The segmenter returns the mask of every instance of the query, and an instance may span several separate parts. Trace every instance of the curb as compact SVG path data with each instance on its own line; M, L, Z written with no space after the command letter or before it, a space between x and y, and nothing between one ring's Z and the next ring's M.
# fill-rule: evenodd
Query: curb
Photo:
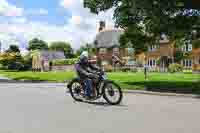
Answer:
M42 80L40 81L36 80L38 81L30 80L10 80L4 79L0 79L0 83L67 83L67 81L62 82L64 81L44 81Z
M199 100L200 96L200 95L186 94L181 94L171 93L167 93L153 92L145 91L131 90L124 90L123 93L128 94L140 94L147 95L162 96L175 97L190 98L198 98ZM66 92L67 93L69 93L68 89Z
M165 96L169 96L178 97L193 98L200 98L200 95L192 94L183 94L173 93L159 92L146 91L136 90L124 90L123 93L132 94L143 94L150 95Z

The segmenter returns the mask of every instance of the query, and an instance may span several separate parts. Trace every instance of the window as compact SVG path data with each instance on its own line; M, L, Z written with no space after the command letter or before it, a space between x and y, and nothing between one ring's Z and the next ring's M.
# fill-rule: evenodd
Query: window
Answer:
M134 53L134 48L127 48L127 51L129 55Z
M192 67L192 60L190 59L185 59L185 61L184 59L182 63L184 67Z
M99 53L100 54L106 54L107 53L107 49L105 48L100 48Z
M190 40L186 40L184 43L183 47L182 48L183 51L188 52L192 51L192 42Z
M102 61L102 65L105 66L109 64L107 61Z
M151 67L155 67L156 65L156 60L152 59L148 60L148 66Z
M159 48L159 45L152 45L148 47L148 49L150 52L155 51L157 51L155 50Z

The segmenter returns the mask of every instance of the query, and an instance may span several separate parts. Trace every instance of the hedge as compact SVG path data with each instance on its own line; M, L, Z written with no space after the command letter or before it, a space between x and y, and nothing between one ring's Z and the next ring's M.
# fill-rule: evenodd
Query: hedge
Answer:
M75 64L78 60L77 58L72 58L74 59L66 59L54 60L52 61L52 65L71 65Z

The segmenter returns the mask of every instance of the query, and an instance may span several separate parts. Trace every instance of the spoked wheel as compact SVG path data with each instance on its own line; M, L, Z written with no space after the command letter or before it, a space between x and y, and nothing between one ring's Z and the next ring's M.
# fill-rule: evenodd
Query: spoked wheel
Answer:
M77 80L73 80L70 85L69 88L70 93L73 99L77 101L82 101L82 97L84 93L82 87L81 83Z
M119 85L113 82L110 82L106 83L106 84L104 88L104 94L103 96L104 98L109 104L114 105L120 104L121 100L122 102L123 95L121 89Z

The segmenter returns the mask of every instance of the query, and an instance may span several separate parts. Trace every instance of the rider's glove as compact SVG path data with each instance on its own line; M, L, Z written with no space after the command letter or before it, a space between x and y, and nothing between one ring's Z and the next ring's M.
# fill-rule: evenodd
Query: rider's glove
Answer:
M89 78L94 78L94 74L90 73L88 75Z
M99 76L98 75L94 75L94 77L97 81L99 78Z

